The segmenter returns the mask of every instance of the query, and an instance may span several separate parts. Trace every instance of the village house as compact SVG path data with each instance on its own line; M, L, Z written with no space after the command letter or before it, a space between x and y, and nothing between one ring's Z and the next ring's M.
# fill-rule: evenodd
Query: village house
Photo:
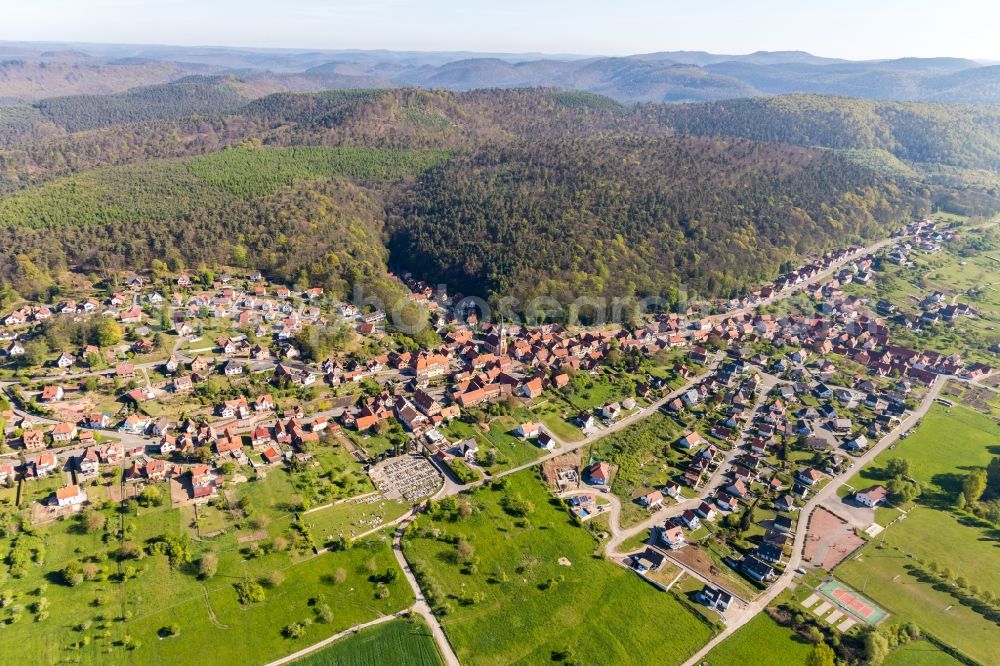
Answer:
M556 440L548 433L543 431L538 435L537 442L540 448L547 451L551 451L555 449L557 445Z
M586 473L586 477L591 485L604 486L609 485L611 469L608 463L600 461L594 463L587 468Z
M43 450L46 446L45 437L45 431L41 429L27 429L22 434L22 445L26 450L31 451Z
M732 595L724 590L706 585L698 594L698 600L706 606L719 612L723 612L727 611L731 604L733 599Z
M810 469L798 470L797 475L798 479L803 483L809 486L815 486L824 477L817 469L809 468Z
M65 444L74 440L77 434L76 424L64 422L55 424L49 432L52 437L52 442L59 444Z
M80 486L74 484L61 487L55 491L53 499L56 506L61 507L73 506L83 504L87 499L86 490Z
M515 430L514 434L519 437L526 439L532 439L538 437L540 430L539 424L535 422L528 422L520 424Z
M693 449L705 443L704 439L697 431L691 431L678 440L678 444L681 448L688 449Z
M867 507L874 508L883 503L888 498L888 491L884 486L876 485L856 492L854 497L857 502Z
M91 447L87 447L82 454L78 456L76 460L77 468L80 474L86 476L91 476L96 475L99 471L99 457L97 451Z
M518 388L518 395L525 398L532 399L537 397L542 394L543 387L541 378L537 377L524 383Z
M630 558L633 570L640 574L644 574L650 571L655 571L660 569L667 560L662 554L647 548L643 553L634 555Z
M639 503L648 509L655 509L663 506L664 497L661 491L655 490L639 497Z
M686 510L676 519L689 530L697 530L701 525L701 520L695 512L690 510Z
M49 385L44 387L41 393L40 400L47 403L52 402L57 402L62 400L64 396L64 389L60 386Z
M669 549L674 550L681 548L687 544L686 539L682 527L678 525L666 525L661 532L661 537L663 542Z

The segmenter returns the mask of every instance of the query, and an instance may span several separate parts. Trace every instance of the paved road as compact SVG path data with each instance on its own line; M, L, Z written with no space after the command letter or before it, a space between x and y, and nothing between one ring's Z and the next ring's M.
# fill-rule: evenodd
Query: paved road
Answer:
M783 591L791 584L795 576L795 569L801 566L803 548L809 519L816 507L835 495L837 490L845 480L868 464L880 453L885 450L898 439L901 434L913 428L931 407L948 379L938 376L916 410L864 454L855 459L855 465L832 479L829 483L816 493L800 512L796 530L792 554L783 573L768 589L761 597L751 603L737 615L730 619L725 629L717 635L692 657L685 662L683 666L696 666L710 651L761 612Z
M572 452L589 445L611 434L626 428L658 411L674 399L678 398L701 382L706 376L716 369L723 357L723 353L716 353L706 366L705 372L691 378L682 386L646 407L603 428L597 429L580 441L572 443L561 440L550 432L558 445L552 452L532 461L491 476L490 478L499 478L516 473L541 464L556 457ZM484 479L461 489L483 484L488 479Z
M618 554L618 548L622 542L673 517L679 516L687 510L693 510L714 493L735 458L742 452L745 440L741 439L725 456L723 460L695 496L666 506L652 514L646 519L613 535L604 550L610 555ZM752 410L750 419L752 424L755 415L763 406L769 393L778 382L778 378L761 372L762 379L757 400Z

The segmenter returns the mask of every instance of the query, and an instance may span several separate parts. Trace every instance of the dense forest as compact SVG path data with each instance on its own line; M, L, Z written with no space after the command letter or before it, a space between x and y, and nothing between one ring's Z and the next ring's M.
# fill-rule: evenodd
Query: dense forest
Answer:
M882 233L912 215L936 207L981 214L1000 209L1000 113L986 107L891 103L809 96L684 105L622 105L600 95L544 89L483 90L460 93L406 89L339 90L310 94L280 93L239 102L242 89L226 78L193 78L112 95L45 100L32 106L0 106L0 278L25 291L51 288L52 278L69 266L89 271L140 264L170 248L177 264L211 264L234 256L288 280L317 279L342 294L349 285L398 266L484 294L592 294L673 296L679 282L703 295L724 295L758 281L795 256ZM336 221L341 204L366 224L360 237L374 249L334 251L347 233L342 229L283 258L287 231L315 236L324 225L285 217L327 214Z
M456 156L443 165L427 171L396 201L389 224L394 262L435 280L461 285L475 293L502 293L523 299L544 294L568 300L580 295L675 297L679 283L704 295L723 296L772 274L783 261L830 246L884 234L895 223L926 210L926 191L880 174L828 152L738 140L683 138L650 140L637 138L524 143L486 147Z
M156 119L190 116L197 114L216 114L234 110L246 103L246 99L224 79L216 80L207 80L200 77L192 77L167 84L141 87L113 95L80 95L51 98L43 100L34 105L45 118L70 132L75 132L120 124L143 122Z
M743 99L701 104L669 105L645 105L638 110L650 124L663 123L684 134L739 137L756 140L840 149L882 149L907 162L944 164L953 166L1000 170L1000 107L982 106L892 102L810 95L790 95L782 97Z
M378 196L341 178L322 181L303 181L258 199L227 199L196 206L170 217L170 223L144 216L112 219L102 224L57 226L52 228L0 227L0 240L6 257L0 277L24 296L56 296L62 273L70 268L101 277L117 271L149 266L153 259L165 260L170 270L197 270L225 264L259 269L288 284L322 286L341 297L348 297L355 283L377 290L391 289L386 278L386 250L382 242L382 208Z

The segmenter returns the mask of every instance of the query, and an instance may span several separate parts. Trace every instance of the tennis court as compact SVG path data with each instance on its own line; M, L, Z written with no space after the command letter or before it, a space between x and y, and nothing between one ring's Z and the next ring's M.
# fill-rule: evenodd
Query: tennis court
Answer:
M888 616L888 612L876 605L868 599L860 595L839 581L827 581L820 586L818 591L835 606L850 616L870 625L876 625L882 621Z

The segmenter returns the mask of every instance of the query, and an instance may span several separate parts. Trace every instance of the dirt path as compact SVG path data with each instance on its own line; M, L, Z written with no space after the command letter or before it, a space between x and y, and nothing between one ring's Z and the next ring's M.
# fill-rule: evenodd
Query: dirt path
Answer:
M401 522L394 533L392 545L394 555L401 569L415 596L416 600L411 610L421 615L430 627L435 641L446 666L459 666L460 663L440 623L432 611L423 594L415 576L402 550L401 540L407 525L414 519L416 514L411 512L405 521Z

